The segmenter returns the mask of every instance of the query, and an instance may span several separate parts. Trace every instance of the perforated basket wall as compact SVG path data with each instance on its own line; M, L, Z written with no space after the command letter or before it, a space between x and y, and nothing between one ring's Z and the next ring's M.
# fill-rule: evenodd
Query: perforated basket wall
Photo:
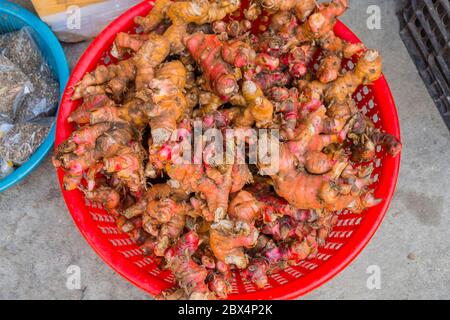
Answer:
M239 272L234 272L233 291L229 299L287 299L297 297L314 289L338 273L356 257L373 235L383 218L393 195L398 175L400 159L384 157L384 151L378 148L374 174L376 179L375 188L375 195L383 200L381 204L361 214L353 214L346 210L338 213L338 221L331 233L325 246L321 248L317 257L303 261L296 266L292 266L271 275L268 286L261 291L242 277ZM134 284L153 295L174 285L174 278L169 272L158 270L151 257L144 257L128 235L120 233L117 228L113 217L100 208L86 200L80 191L65 192L62 188L66 203L76 224L92 248L115 270ZM114 60L108 55L116 34L121 31L135 32L134 17L147 14L151 9L151 2L143 2L126 13L108 27L91 45L81 59L73 72L63 99L58 118L56 145L66 140L74 129L68 124L67 117L81 103L71 101L74 86L86 72L93 70L99 64L108 64ZM372 85L359 88L354 97L360 109L374 120L375 125L398 137L400 136L398 120L394 102L384 77ZM357 37L339 21L335 29L337 35L348 41L358 42ZM351 61L345 61L346 68L351 69L355 64ZM63 173L60 169L57 173L62 184Z

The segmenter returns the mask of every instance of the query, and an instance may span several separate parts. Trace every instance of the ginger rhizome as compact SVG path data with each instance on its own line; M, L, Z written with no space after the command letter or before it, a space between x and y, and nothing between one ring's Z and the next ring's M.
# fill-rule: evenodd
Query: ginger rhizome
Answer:
M382 76L382 58L377 50L367 50L361 43L349 43L336 36L333 30L338 18L349 6L349 0L332 0L327 3L310 0L255 0L243 9L240 1L196 0L157 0L148 16L135 18L141 33L118 33L111 49L112 63L98 66L83 77L73 89L72 99L81 102L66 120L75 127L68 139L57 147L53 159L54 165L64 171L63 186L67 191L81 189L87 201L100 205L115 218L119 232L128 234L145 256L151 256L159 268L173 272L177 287L161 293L162 299L225 299L232 292L233 276L237 271L257 288L264 288L271 283L271 273L317 255L337 221L336 211L345 209L357 214L379 203L373 192L374 161L380 156L380 146L388 156L398 156L403 146L398 139L380 129L357 107L353 97L361 86L369 86ZM220 158L221 147L242 145L247 153L255 144L250 135L238 140L227 141L226 134L230 129L238 129L247 134L265 129L279 131L279 149L275 168L258 158L252 163L245 163L248 157L231 152ZM223 134L225 139L209 143L206 133L214 131ZM343 70L350 58L354 63L353 70ZM254 34L256 24L263 31ZM192 137L200 133L200 140Z
M212 92L218 95L222 99L228 99L238 91L238 87L236 75L234 74L232 66L225 62L222 56L222 44L216 36L212 35L197 34L187 39L186 44L192 55L204 70L203 75Z
M315 0L306 0L302 1L292 0L260 0L261 6L268 11L272 13L284 12L289 11L293 11L299 21L303 21L305 19L313 12L317 5Z

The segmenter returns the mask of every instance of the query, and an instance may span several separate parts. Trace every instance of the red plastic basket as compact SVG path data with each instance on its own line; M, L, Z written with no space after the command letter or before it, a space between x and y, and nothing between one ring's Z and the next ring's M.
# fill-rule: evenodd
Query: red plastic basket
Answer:
M354 214L345 210L338 214L338 222L330 234L325 246L321 248L315 258L303 261L297 266L291 266L270 276L268 287L259 290L239 273L235 271L232 286L233 290L230 299L292 299L309 292L326 282L345 268L361 251L373 236L387 211L395 189L399 171L400 157L393 158L387 157L382 149L377 149L377 157L374 162L375 190L376 197L383 199L382 203L360 214ZM65 192L62 186L63 171L58 169L58 175L65 201L76 224L87 241L102 259L121 275L153 296L174 285L174 276L169 272L160 270L149 257L144 257L136 245L127 234L119 233L113 217L100 208L86 200L80 190ZM56 146L68 138L73 130L67 119L70 114L81 102L71 100L74 85L88 72L92 71L97 65L109 63L111 59L109 53L117 32L135 31L134 17L146 15L152 9L152 2L144 1L124 14L107 27L93 42L79 61L72 74L63 97L57 121ZM400 139L400 128L394 100L386 81L384 76L372 85L360 87L353 97L359 108L373 120L376 126ZM350 42L361 42L343 23L338 22L334 30L338 36ZM355 65L350 61L346 61L348 70Z

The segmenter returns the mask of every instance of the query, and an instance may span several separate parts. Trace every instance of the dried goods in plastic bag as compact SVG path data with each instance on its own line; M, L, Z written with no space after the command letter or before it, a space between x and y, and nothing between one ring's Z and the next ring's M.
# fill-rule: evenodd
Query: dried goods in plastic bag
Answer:
M17 166L21 165L29 159L31 155L35 152L47 136L50 130L50 121L44 122L17 123L13 125L11 129L6 132L0 139L0 158L7 162L10 162Z
M33 37L33 31L30 27L25 27L20 30L15 32L5 34L0 36L0 43L1 53L24 72L29 78L34 90L24 97L22 105L15 110L15 122L26 122L41 117L53 116L56 111L59 95L59 84L54 78L52 71L43 57L42 54Z
M43 117L55 116L59 98L59 84L51 78L45 79L35 74L31 74L30 79L34 89L32 93L26 96L21 107L16 110L15 117L15 122L26 122Z
M14 118L16 110L21 106L26 95L30 93L33 89L33 87L28 77L12 62L7 58L0 54L0 120L7 121L12 121Z
M2 159L0 159L0 179L3 179L14 171L14 166L12 162L8 162Z
M2 138L13 126L14 125L8 122L5 122L0 120L0 138Z
M0 179L3 179L14 171L14 166L12 162L8 162L0 158ZM4 122L3 124L0 120L0 140L13 126L14 125Z

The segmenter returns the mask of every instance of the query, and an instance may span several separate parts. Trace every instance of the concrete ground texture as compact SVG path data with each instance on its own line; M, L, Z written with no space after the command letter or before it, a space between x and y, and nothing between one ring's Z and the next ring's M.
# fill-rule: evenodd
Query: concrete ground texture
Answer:
M395 13L401 6L401 0L352 0L350 9L342 19L368 46L379 49L384 57L384 72L395 99L400 119L404 148L397 191L384 221L372 240L355 261L336 277L301 299L450 299L450 135L423 83L399 35L399 23ZM150 299L151 297L125 280L104 263L87 244L76 227L64 203L49 156L40 167L24 181L0 195L0 299ZM66 287L67 269L72 264L81 268L81 290L70 290ZM371 4L377 6L381 14L381 30L369 30L367 23ZM72 68L87 44L65 45L66 52ZM373 271L380 270L381 287L370 289L367 282ZM29 1L16 1L29 7Z

